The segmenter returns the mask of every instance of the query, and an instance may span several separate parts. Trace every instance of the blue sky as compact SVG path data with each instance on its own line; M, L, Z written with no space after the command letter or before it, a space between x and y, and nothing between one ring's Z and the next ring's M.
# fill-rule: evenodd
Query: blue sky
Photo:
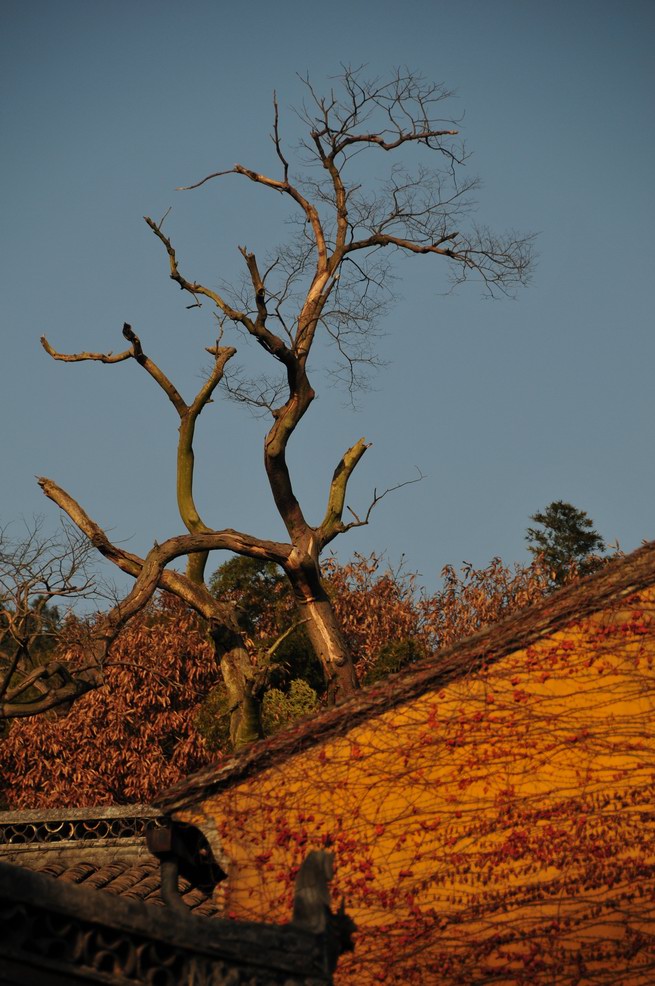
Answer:
M353 478L349 504L365 509L374 486L380 490L422 472L427 478L384 499L369 526L335 542L339 555L383 550L435 585L444 563L524 560L528 515L560 498L588 511L602 535L628 550L655 536L655 348L652 304L655 147L654 3L634 0L447 2L260 2L4 0L0 60L2 79L1 277L2 522L42 512L53 525L57 509L42 497L33 476L46 475L63 485L112 536L137 552L182 530L175 508L174 459L177 422L173 410L136 364L66 366L49 360L38 344L42 332L61 351L122 349L121 323L131 322L148 352L189 396L197 389L215 331L210 309L186 311L187 300L169 280L163 251L141 218L173 208L166 225L187 275L215 286L239 275L239 243L262 254L283 239L285 212L277 198L234 176L185 194L174 189L238 161L256 169L274 168L270 139L272 91L278 90L284 136L292 146L299 124L289 108L303 97L296 73L309 74L319 90L343 63L367 65L374 76L404 64L457 92L451 106L473 155L468 168L482 179L477 218L497 228L536 231L539 260L532 283L513 300L491 302L471 283L444 297L445 267L433 258L398 259L395 304L381 325L380 355L387 363L354 412L327 379L314 378L319 397L295 438L290 456L295 484L310 519L321 520L330 475L343 451L362 435L373 444ZM264 479L261 450L265 424L240 407L218 401L202 415L197 446L199 505L208 523L275 538L284 536Z

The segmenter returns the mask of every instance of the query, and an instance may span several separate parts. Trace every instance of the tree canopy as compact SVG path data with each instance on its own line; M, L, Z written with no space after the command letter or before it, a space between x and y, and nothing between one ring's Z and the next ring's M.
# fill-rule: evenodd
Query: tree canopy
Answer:
M549 573L554 586L560 586L570 579L572 568L582 575L590 574L603 564L602 554L605 550L604 538L594 529L593 522L585 512L564 501L558 500L551 503L543 510L531 515L531 520L540 525L540 529L529 527L526 536L530 552L541 560Z
M150 601L119 633L105 667L106 687L89 691L62 717L52 713L12 721L6 738L0 744L0 802L11 808L46 807L74 801L77 805L151 800L157 791L231 751L229 696L206 622L172 595L163 592ZM376 556L357 556L344 566L331 556L324 561L324 580L354 661L358 679L365 684L379 680L439 648L448 646L541 598L549 588L549 578L539 564L506 566L496 557L485 569L445 567L442 587L433 593L420 592L415 575ZM325 683L308 641L297 626L293 597L285 579L240 558L224 563L211 580L239 610L247 612L252 648L267 654L276 640L284 639L261 668L269 677L262 701L262 731L268 736L293 720L325 708ZM85 642L102 616L67 619L60 628L52 657L74 674L85 661Z

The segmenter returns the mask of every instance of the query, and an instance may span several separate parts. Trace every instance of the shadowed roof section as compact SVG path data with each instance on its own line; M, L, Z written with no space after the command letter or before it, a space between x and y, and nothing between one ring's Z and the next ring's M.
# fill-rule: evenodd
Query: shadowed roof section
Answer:
M13 864L65 883L156 906L164 906L161 890L160 863L146 847L146 832L163 824L164 820L161 812L148 806L133 805L129 806L83 809L43 809L15 812L0 812L0 862ZM180 876L179 892L192 914L208 917L216 916L220 910L209 895Z
M211 919L168 907L150 907L138 900L97 893L0 861L0 971L2 986L65 986L96 983L173 986L179 984L289 986L329 986L344 941L342 928L349 932L352 925L344 915L324 915L324 927L317 932L301 920L281 926L260 922Z
M620 602L655 584L655 542L650 542L629 555L612 560L598 572L569 587L564 587L541 601L504 620L417 663L410 668L364 689L347 702L286 729L270 739L259 741L237 755L197 772L161 794L154 802L168 813L197 803L217 792L334 736L346 733L355 725L407 702L431 689L440 688L562 629L574 622Z
M161 880L158 860L154 860L137 863L124 860L105 865L100 862L82 862L72 865L60 860L27 867L33 872L52 877L64 883L80 886L85 889L101 891L123 899L138 900L150 905L164 907L165 903L161 895ZM220 910L207 895L183 878L179 878L179 891L184 903L194 915L209 917L218 915ZM0 854L0 861L5 859Z

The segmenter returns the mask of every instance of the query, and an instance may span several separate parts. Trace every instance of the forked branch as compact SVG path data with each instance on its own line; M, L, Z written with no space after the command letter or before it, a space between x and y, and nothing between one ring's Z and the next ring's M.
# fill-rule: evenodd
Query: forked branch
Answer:
M213 301L220 310L231 320L242 324L251 332L252 322L246 314L235 309L218 293L196 282L190 282L180 273L175 250L170 240L163 232L160 225L154 222L151 218L146 216L144 220L164 246L169 259L170 277L184 290L191 294L197 302L197 296L202 295Z
M360 518L350 506L345 507L355 519L349 523L342 526L344 532L357 527L365 526L369 523L372 512L381 500L390 493L394 492L406 486L421 482L425 477L419 468L416 468L419 474L416 478L404 481L390 487L386 488L383 492L378 494L377 489L374 489L372 500L364 517Z
M321 548L323 548L339 534L348 529L348 525L343 524L343 515L347 485L354 470L370 445L362 438L344 454L334 472L330 488L326 513L318 532Z

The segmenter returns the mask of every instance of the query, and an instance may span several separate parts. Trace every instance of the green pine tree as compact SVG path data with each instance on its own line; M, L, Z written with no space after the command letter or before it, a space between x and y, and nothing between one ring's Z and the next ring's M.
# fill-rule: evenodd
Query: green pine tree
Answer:
M551 579L554 587L564 584L574 574L586 575L599 568L605 561L601 556L605 549L604 538L594 529L593 522L583 510L579 510L569 503L559 500L551 503L543 510L532 515L530 519L540 525L542 529L527 528L526 538L530 552L541 558L551 574Z

